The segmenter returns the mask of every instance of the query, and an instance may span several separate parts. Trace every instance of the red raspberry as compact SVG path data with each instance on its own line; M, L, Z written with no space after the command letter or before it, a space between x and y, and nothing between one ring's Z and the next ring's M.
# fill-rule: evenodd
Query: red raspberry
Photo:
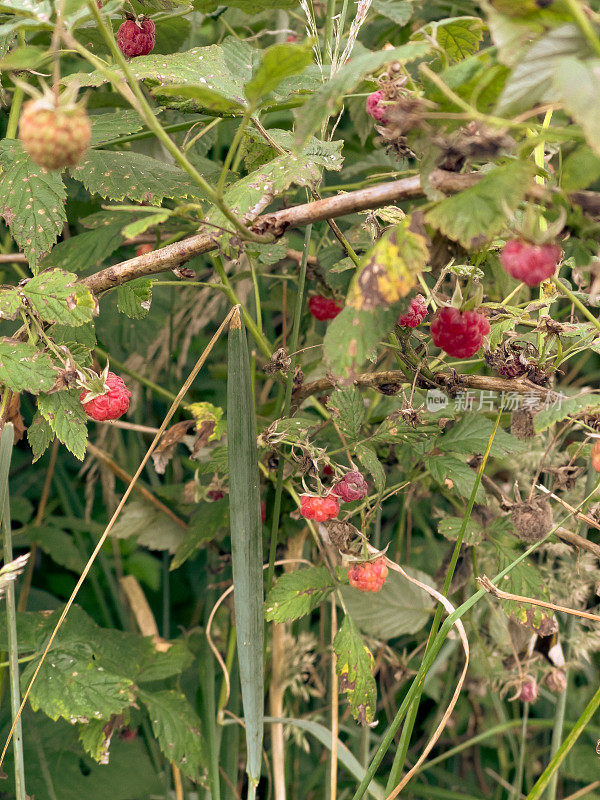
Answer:
M358 589L363 592L375 593L380 591L384 584L388 574L388 568L383 557L370 562L357 562L351 565L348 570L348 578L351 586Z
M294 43L297 42L297 36L294 34L289 34L286 38L286 42L290 43Z
M354 470L347 473L341 481L334 485L331 491L338 496L345 502L351 502L364 499L368 492L368 485L363 475L358 470Z
M309 297L308 305L310 313L318 320L323 321L335 318L343 309L332 299L319 295Z
M431 332L434 344L444 350L448 355L461 359L468 358L476 353L480 348L484 338L490 331L489 323L485 316L475 311L460 312L457 308L446 306L438 309L431 324Z
M213 489L208 491L207 496L211 501L217 501L223 498L225 495L224 491L215 489Z
M427 313L427 303L425 297L419 294L418 293L411 301L406 313L399 317L397 324L402 327L416 328L423 320Z
M513 240L506 243L500 255L500 262L508 274L530 287L536 287L543 281L553 276L562 256L562 251L559 246L550 244L538 245L522 240Z
M122 23L117 32L117 44L126 57L131 58L144 55L148 55L153 49L155 45L155 23L150 19L141 17L137 20L129 19Z
M152 252L154 248L153 247L152 245L148 243L149 244L142 244L137 247L136 252L136 256L141 256L146 254Z
M592 445L591 454L591 460L592 466L596 472L600 472L600 439L596 439Z
M378 122L385 122L386 112L385 108L381 103L384 97L382 91L375 91L368 96L366 102L366 113Z
M85 398L89 392L84 391L80 395L80 400L87 415L96 421L113 420L119 418L128 410L131 393L127 388L122 379L114 373L109 372L106 381L109 388L107 392L86 402Z
M56 170L74 166L78 163L88 147L91 134L90 123L86 112L82 106L69 103L56 105L53 98L45 96L39 99L31 100L24 105L19 122L19 136L24 148L36 164L50 170Z
M518 697L521 702L526 703L534 703L538 696L538 687L536 681L532 678L527 678L522 685Z
M326 464L323 468L322 472L323 476L329 477L333 475L334 471L332 467L328 464Z
M300 496L301 505L300 512L306 519L313 519L319 523L338 516L339 510L339 502L337 498L332 496L322 497L307 495Z

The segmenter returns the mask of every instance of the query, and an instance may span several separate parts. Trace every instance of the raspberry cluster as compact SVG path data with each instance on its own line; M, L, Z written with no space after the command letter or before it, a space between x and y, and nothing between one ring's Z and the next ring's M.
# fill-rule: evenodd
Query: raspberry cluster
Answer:
M24 148L35 163L49 170L56 170L74 166L78 163L88 147L91 135L90 123L86 111L79 105L72 104L56 105L47 96L27 102L24 106L19 123L19 137Z
M534 287L553 276L561 259L562 251L558 245L548 244L539 245L517 238L506 243L500 255L501 264L508 274L530 287Z
M366 102L366 113L378 122L384 122L386 117L386 111L384 106L381 101L382 101L384 96L382 91L375 91L368 96Z
M469 358L477 352L481 346L484 338L490 331L490 324L484 315L475 311L460 312L457 308L447 306L438 309L432 322L430 328L434 344L451 356L461 359Z
M336 497L330 495L325 497L321 497L312 495L301 495L300 499L301 503L300 511L301 515L307 519L312 519L318 522L322 522L337 517L340 508L339 501Z
M332 493L338 496L345 502L351 502L364 499L368 492L368 485L363 475L358 470L354 470L347 473L342 480L335 484L332 489Z
M379 592L384 584L388 574L388 568L385 561L385 557L381 556L373 561L357 562L351 565L348 570L348 579L351 586L363 592L374 593Z
M149 18L141 17L137 19L128 19L122 23L117 32L117 44L124 55L129 58L147 55L154 49L155 43L155 23Z
M406 313L400 316L397 323L401 327L407 327L414 328L421 324L427 313L427 303L425 297L422 295L418 294L411 300Z
M322 321L334 319L342 310L342 307L337 304L335 300L319 295L314 295L309 298L308 303L308 307L311 314L318 320Z
M94 397L86 402L85 398L89 393L85 391L80 394L80 400L87 415L91 418L98 421L113 420L119 418L128 410L131 393L127 388L124 382L120 377L109 371L106 381L108 389L104 394Z

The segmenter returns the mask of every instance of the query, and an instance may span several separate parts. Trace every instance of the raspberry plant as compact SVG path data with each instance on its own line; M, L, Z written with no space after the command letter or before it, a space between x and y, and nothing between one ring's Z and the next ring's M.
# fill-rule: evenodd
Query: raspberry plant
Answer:
M591 795L596 783L600 475L599 307L600 131L597 114L600 2L577 0L361 0L357 3L236 0L223 6L212 0L0 0L0 503L4 566L0 569L3 798L211 798L321 797L560 798Z

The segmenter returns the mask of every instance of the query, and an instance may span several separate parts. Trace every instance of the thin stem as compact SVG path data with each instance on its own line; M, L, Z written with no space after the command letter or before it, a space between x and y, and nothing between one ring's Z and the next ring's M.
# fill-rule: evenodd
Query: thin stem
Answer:
M325 64L331 64L333 59L333 34L336 0L327 0L324 36L324 46L323 59ZM339 35L341 36L341 30Z
M243 314L245 324L249 331L252 335L256 343L267 359L270 359L272 354L272 347L258 327L247 310L238 297L226 273L220 258L214 256L213 261L215 269L223 284L223 289L233 306L240 306Z
M600 322L586 307L566 285L560 280L556 280L556 286L576 307L599 331L600 329Z
M575 21L596 54L600 56L600 40L598 36L580 3L579 0L565 0L565 3L569 9Z
M24 89L20 86L16 86L13 95L7 127L5 137L8 139L12 139L16 138L19 117L24 95ZM25 35L23 31L19 31L18 36L18 42L21 47L25 45Z
M523 706L522 716L521 739L519 750L519 755L516 773L513 785L513 795L515 800L519 800L521 793L521 789L523 781L525 759L525 755L527 744L527 726L529 714L529 703L525 702Z
M306 229L301 263L300 268L293 325L290 341L291 362L286 382L283 411L283 418L289 416L293 383L294 370L296 362L299 336L300 323L304 298L304 291L309 248L312 232L312 225L308 225ZM275 496L273 508L269 560L266 581L266 592L270 591L273 582L274 566L279 529L282 493L283 489L284 459L280 456L276 478Z
M251 118L252 111L250 108L241 120L231 144L229 147L217 185L217 193L218 197L222 198L229 171L233 158L237 151L246 128Z
M10 581L6 588L6 608L8 643L9 677L11 701L11 713L14 726L13 751L14 755L15 787L16 800L26 800L22 729L21 720L18 715L21 702L19 679L17 628L16 621L16 603L14 582ZM2 515L3 541L3 556L5 565L13 560L8 476L14 439L14 426L10 423L5 423L0 436L0 471L2 483L0 490L0 507Z

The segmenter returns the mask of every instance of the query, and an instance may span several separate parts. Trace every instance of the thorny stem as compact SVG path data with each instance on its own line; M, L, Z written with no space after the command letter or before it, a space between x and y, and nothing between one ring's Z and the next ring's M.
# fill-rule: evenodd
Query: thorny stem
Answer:
M107 43L116 62L125 75L127 82L137 101L136 108L144 120L146 124L177 162L192 178L216 205L226 218L235 228L244 239L259 242L271 242L273 237L255 234L235 215L223 201L219 194L196 169L186 156L164 130L145 97L130 66L119 49L112 32L108 27L94 0L88 0L88 5L104 38Z

